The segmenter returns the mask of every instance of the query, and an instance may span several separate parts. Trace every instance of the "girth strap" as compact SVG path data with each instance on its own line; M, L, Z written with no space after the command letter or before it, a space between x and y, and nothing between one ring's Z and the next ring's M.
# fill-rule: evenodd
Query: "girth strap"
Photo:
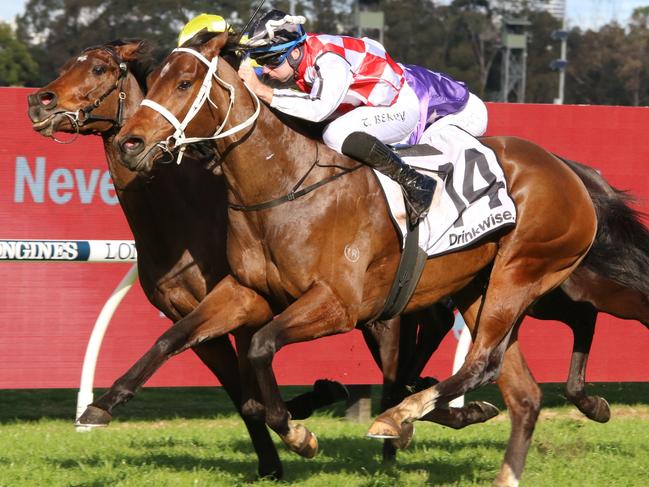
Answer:
M401 313L406 306L412 296L419 281L428 256L419 246L419 224L407 233L404 247L394 281L390 290L382 311L377 318L379 320L388 320Z

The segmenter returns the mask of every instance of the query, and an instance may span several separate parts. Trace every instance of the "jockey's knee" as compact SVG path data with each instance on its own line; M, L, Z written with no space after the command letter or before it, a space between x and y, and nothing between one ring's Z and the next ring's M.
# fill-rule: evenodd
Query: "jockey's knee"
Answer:
M332 122L324 129L322 137L325 144L332 149L339 153L343 153L342 152L341 148L346 137L353 131L347 130L334 122Z

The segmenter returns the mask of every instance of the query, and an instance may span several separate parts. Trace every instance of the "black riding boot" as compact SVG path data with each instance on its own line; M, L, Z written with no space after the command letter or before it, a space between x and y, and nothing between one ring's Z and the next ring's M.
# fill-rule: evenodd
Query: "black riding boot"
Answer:
M436 180L417 172L386 146L375 137L363 132L353 132L343 141L341 152L375 169L400 184L404 191L410 228L413 228L425 218L431 205L434 191L436 187Z

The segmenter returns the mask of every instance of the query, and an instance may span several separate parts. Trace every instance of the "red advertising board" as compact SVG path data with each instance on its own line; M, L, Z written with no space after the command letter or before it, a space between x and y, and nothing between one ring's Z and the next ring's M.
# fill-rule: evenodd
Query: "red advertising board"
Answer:
M132 239L109 178L99 137L85 137L65 146L33 133L27 116L26 96L31 90L0 88L0 119L4 121L0 149L0 239ZM131 264L47 263L0 262L0 388L78 387L83 357L92 326L106 300ZM597 167L612 184L646 198L649 194L648 146L642 144L645 128L649 126L649 108L490 104L490 134L520 135L564 156ZM304 384L323 376L351 383L378 383L382 378L366 349L359 331L324 339L309 343L286 346L276 357L275 370L282 384ZM171 323L149 304L137 283L117 310L106 335L97 366L95 385L107 386L130 366ZM642 352L649 347L649 335L642 324L600 316L587 376L590 381L649 381L649 372ZM567 375L572 336L565 325L527 320L522 329L521 339L526 356L538 381L563 381ZM217 383L190 351L172 359L146 384L151 386L210 385ZM427 373L444 378L450 372L456 341L450 334L427 367Z

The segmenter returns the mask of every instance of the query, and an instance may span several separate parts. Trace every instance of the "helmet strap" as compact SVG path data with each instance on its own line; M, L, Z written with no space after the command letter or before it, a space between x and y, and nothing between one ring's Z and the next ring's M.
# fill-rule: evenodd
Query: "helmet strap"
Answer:
M304 55L304 46L303 44L295 48L299 50L299 55L296 60L292 57L292 52L288 54L287 61L293 70L297 72L299 66L303 59Z

